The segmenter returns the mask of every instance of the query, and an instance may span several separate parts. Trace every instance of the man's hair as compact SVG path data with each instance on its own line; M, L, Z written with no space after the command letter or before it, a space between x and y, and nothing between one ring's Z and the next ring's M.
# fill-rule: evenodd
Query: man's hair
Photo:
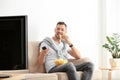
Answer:
M66 23L61 21L60 21L56 24L59 25L65 25L65 27L67 27Z

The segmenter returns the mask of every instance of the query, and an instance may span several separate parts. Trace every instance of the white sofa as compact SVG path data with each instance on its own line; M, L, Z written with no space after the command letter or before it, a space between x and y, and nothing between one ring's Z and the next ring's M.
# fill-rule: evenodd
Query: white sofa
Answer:
M40 42L38 41L33 41L29 42L28 48L28 52L29 56L28 54L29 68L29 72L32 73L40 73L39 76L39 77L42 76L40 80L50 80L48 79L53 80L68 80L67 74L64 72L50 73L45 73L44 65L39 65L38 60L39 52L39 48L38 47ZM101 80L101 72L98 68L98 70L94 70L94 71L93 75L92 80ZM86 62L91 61L87 58L82 58L84 59L75 60L71 59L70 62L71 60L74 64ZM83 72L79 71L76 73L80 76L78 77L81 77L82 73ZM54 77L54 79L50 79L53 78Z

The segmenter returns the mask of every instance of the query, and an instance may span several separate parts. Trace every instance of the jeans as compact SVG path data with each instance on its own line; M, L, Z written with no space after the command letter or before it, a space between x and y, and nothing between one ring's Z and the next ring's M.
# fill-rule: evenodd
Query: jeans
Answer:
M86 62L82 64L79 64L75 65L71 62L69 62L63 65L53 67L49 72L49 73L58 72L66 72L68 76L68 79L71 80L80 80L78 79L82 80L91 80L93 72L93 64L90 62ZM76 71L82 71L82 73L83 71L82 78L80 79L76 73Z

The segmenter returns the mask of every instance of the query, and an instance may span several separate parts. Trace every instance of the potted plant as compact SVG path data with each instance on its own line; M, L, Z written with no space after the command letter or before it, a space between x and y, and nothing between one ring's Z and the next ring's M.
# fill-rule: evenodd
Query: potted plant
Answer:
M111 36L106 36L107 41L108 42L104 44L103 47L109 51L111 53L112 57L110 60L111 67L120 67L120 45L119 47L120 43L120 34L116 33L112 33L114 34Z

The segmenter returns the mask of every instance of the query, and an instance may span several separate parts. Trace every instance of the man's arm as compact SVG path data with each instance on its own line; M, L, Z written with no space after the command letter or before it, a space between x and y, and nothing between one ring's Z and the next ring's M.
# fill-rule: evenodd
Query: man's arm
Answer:
M38 53L40 54L38 60L39 58L39 63L42 64L44 63L44 57L46 56L41 53L43 52Z
M71 48L70 46L71 49L68 53L72 56L77 59L80 59L81 57L79 50L75 47L74 48L74 44Z
M50 49L44 49L46 50L42 50L39 54L40 54L38 60L39 58L39 63L42 64L44 63L44 59L49 50Z

